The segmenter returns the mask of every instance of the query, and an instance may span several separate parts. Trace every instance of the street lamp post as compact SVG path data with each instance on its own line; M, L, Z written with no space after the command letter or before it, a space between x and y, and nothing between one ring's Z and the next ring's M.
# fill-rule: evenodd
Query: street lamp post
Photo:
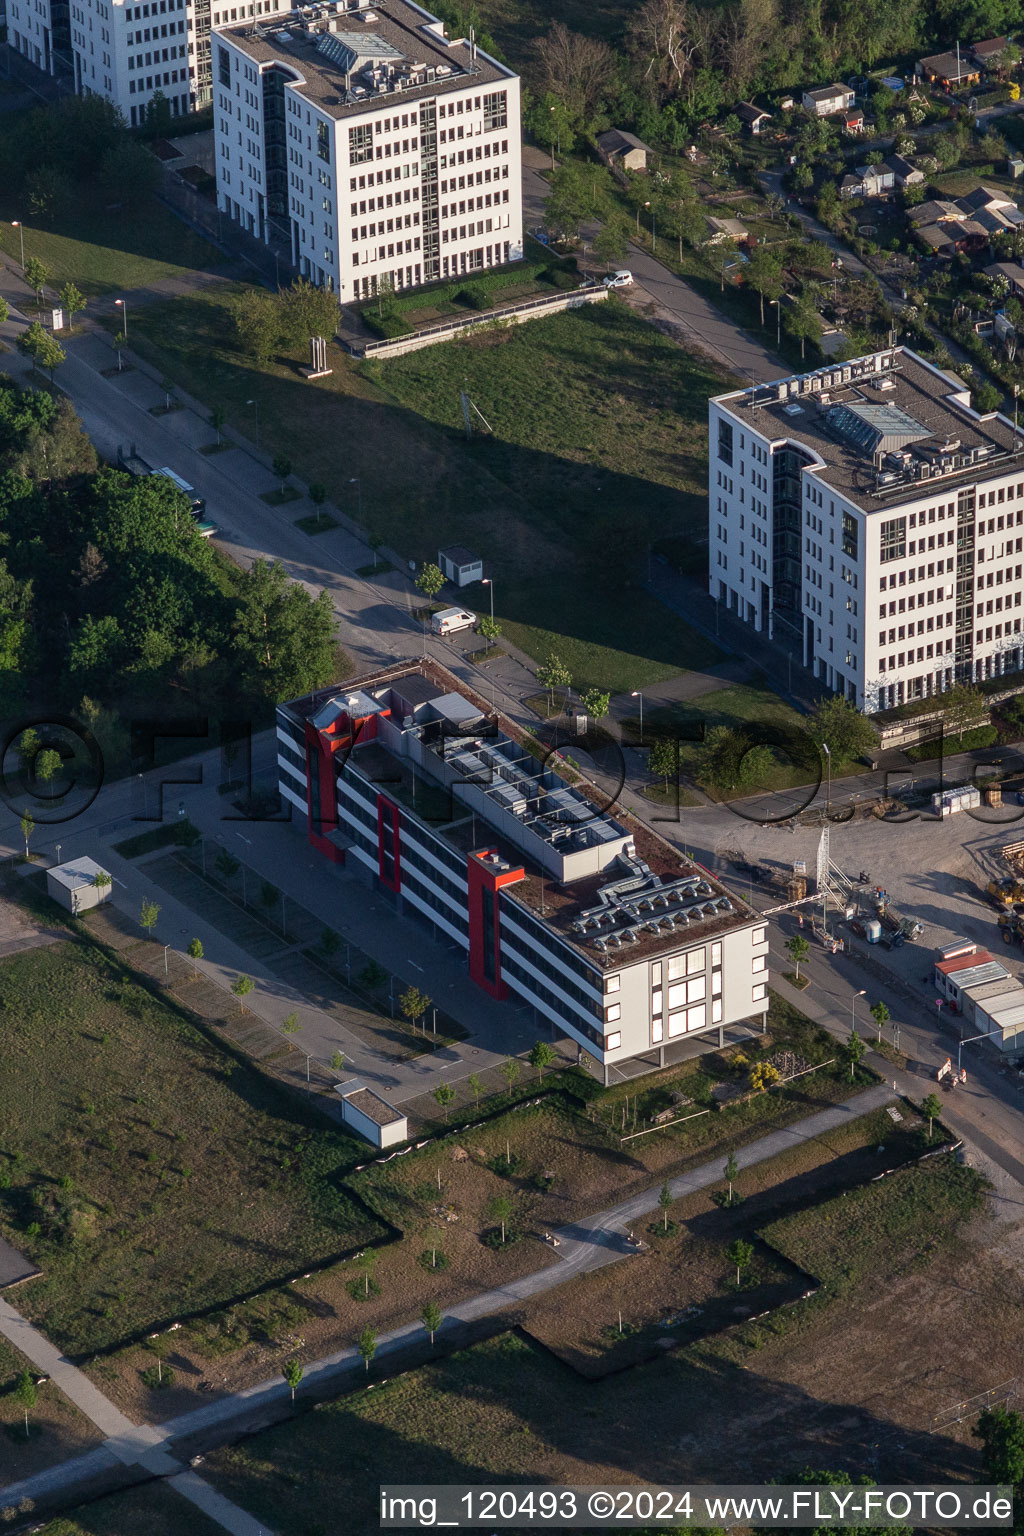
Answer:
M247 401L247 405L253 406L255 414L255 445L259 450L260 444L259 407L259 400L254 398Z
M492 578L482 578L482 584L488 586L490 599L490 618L493 625L494 619L494 586Z
M125 299L118 299L114 301L115 307L121 308L123 312L123 321L122 332L126 342L128 337L127 305Z
M822 742L822 748L826 756L827 770L826 817L828 817L830 804L831 753L827 743ZM826 878L822 883L822 925L824 939L828 938L827 919L827 893L828 887Z
M643 696L642 691L636 690L631 692L631 697L638 698L639 702L639 730L640 736L639 745L643 746Z
M12 227L18 228L20 236L21 252L21 263L23 274L25 269L24 229L24 227L20 220L12 220Z
M777 313L777 348L781 347L781 302L777 299L773 299L769 302L776 307Z
M362 525L362 511L361 488L361 481L360 477L350 477L348 483L356 485L357 493L357 518L360 528ZM374 552L375 562L376 564L376 552Z
M851 1033L855 1032L856 1028L855 1019L855 1004L857 998L866 995L866 989L855 992L851 998Z
M822 742L822 749L826 757L827 782L826 799L826 817L828 817L830 810L830 791L831 769L831 753L827 743Z

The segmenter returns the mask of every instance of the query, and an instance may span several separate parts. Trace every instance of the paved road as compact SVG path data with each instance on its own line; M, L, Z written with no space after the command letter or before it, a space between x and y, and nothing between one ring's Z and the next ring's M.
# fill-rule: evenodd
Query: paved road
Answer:
M637 285L628 292L629 301L639 307L654 305L657 317L669 321L682 332L688 342L708 353L741 379L757 382L788 376L790 370L762 343L728 319L689 285L640 247L631 244L628 264ZM544 159L535 152L524 156L523 178L524 228L531 229L541 225L549 186L535 167Z
M128 1463L136 1461L158 1473L166 1469L153 1463L157 1457L173 1466L172 1448L182 1442L209 1449L289 1414L290 1390L279 1375L155 1426L133 1426L91 1386L87 1394L73 1378L82 1375L71 1367L58 1379L52 1359L57 1353L34 1329L28 1343L50 1362L44 1367L101 1428L115 1436L102 1449ZM628 1199L558 1230L553 1262L509 1284L477 1294L448 1309L440 1334L501 1312L529 1298L567 1283L582 1274L635 1255L625 1235L645 1216L658 1210L660 1183ZM794 1146L827 1136L829 1132L892 1101L894 1092L883 1082L841 1103L762 1137L735 1153L741 1171L773 1158ZM102 1452L93 1451L3 1491L4 1501L60 1497L65 1504L72 1503L86 1476L95 1476ZM356 1347L346 1347L305 1366L301 1392L317 1397L335 1394L365 1377L365 1365ZM417 1320L379 1337L374 1365L398 1365L411 1343L422 1341L423 1327ZM722 1157L669 1181L675 1200L722 1182ZM26 1325L0 1301L0 1329L24 1350ZM171 1483L188 1498L209 1489L192 1474L172 1476ZM224 1518L220 1522L241 1536L257 1536L254 1523L230 1526ZM217 1511L198 1496L193 1501L217 1519ZM234 1505L229 1510L249 1521Z

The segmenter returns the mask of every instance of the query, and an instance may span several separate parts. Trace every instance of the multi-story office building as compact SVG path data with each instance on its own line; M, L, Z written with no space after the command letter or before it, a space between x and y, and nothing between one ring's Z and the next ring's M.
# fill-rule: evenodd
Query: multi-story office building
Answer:
M1024 663L1022 564L1024 560L1024 438L1002 414L977 415L966 385L903 347L717 397L710 401L709 562L710 594L755 629L792 646L823 683L870 712L947 690L955 681L980 680L1018 670Z
M248 0L230 5L221 0L8 0L7 36L9 45L39 68L50 74L70 74L78 94L98 94L115 103L131 126L144 122L148 106L157 95L165 98L174 117L210 103L212 86L210 44L212 27L258 18L276 8L276 0Z
M443 669L427 660L281 705L277 713L279 785L283 798L300 812L311 843L329 859L350 863L410 916L429 921L439 936L465 950L470 975L491 997L521 999L598 1061L606 1078L616 1063L639 1056L660 1064L672 1042L699 1035L721 1044L725 1027L747 1021L756 1032L767 1009L768 937L766 924L710 875L640 824L615 818L588 785L573 788L520 745Z
M314 283L332 288L343 302L500 265L522 257L519 79L514 73L478 50L472 41L446 38L444 24L409 0L385 0L371 9L365 0L306 8L219 31L215 36L214 91L218 198L221 209L261 239L272 221L291 241L293 263Z

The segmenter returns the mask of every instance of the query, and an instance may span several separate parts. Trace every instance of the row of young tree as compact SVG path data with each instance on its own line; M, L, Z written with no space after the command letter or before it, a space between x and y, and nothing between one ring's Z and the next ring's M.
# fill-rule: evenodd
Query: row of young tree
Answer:
M17 710L27 697L72 710L123 715L160 708L203 713L221 704L235 717L240 709L262 715L271 703L321 684L334 675L333 605L326 591L313 599L276 564L257 560L247 572L226 564L198 531L184 497L163 477L136 478L100 465L70 403L45 391L21 391L8 378L0 378L0 542L0 692L8 709Z
M1001 35L1019 25L1017 0L646 0L629 13L623 36L614 47L600 37L578 34L557 21L539 42L527 75L537 90L528 108L528 123L537 140L567 152L578 137L589 137L612 124L634 127L648 142L680 149L700 123L755 92L826 83L830 78L914 53L949 46L959 37L972 40Z

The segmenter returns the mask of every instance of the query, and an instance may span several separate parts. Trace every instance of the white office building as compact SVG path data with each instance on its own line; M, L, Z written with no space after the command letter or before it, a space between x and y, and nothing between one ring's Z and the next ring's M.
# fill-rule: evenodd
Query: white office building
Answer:
M334 289L342 302L369 297L386 285L396 290L518 261L523 254L519 79L514 73L478 50L471 40L446 38L444 24L408 0L389 0L372 8L360 0L277 14L259 23L226 28L215 35L215 136L219 208L258 238L268 238L272 223L291 241L293 263L313 282Z
M50 74L71 73L77 94L98 94L114 102L132 127L144 121L148 106L158 95L166 99L173 117L210 104L212 92L211 33L214 27L256 21L277 9L277 0L248 0L230 5L221 0L92 0L7 0L7 32L9 45L38 68Z
M824 685L871 712L942 692L958 681L978 681L1019 670L1024 664L1022 569L1024 542L1024 439L1005 416L975 414L966 385L903 347L713 398L710 410L709 561L711 595L755 630L791 646Z

